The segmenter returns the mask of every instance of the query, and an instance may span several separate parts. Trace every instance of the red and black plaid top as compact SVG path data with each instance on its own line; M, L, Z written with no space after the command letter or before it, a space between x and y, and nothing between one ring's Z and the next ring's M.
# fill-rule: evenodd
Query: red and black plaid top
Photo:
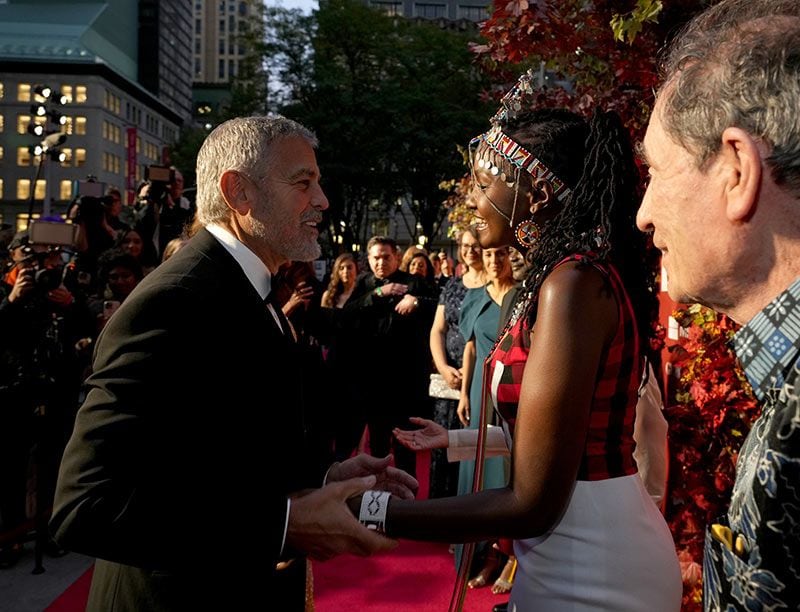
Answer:
M633 431L638 389L642 374L642 365L639 353L639 336L631 302L614 267L581 255L572 255L557 265L574 260L588 262L606 276L613 291L618 305L619 323L615 336L600 365L591 408L590 421L586 444L577 479L588 481L602 480L637 473L637 468L633 456L634 446ZM534 331L526 322L527 317L521 316L501 340L489 358L487 381L493 381L498 362L504 366L492 395L497 398L495 410L507 422L512 435L518 406L523 372L530 345L530 334Z

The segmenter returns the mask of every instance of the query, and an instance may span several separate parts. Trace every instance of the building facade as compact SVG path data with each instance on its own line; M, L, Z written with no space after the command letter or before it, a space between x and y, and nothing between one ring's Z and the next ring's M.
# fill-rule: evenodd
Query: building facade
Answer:
M406 18L415 18L439 20L481 22L489 17L489 4L484 0L367 0L369 5L378 9L389 15L402 16Z
M244 54L239 36L245 23L254 13L250 0L193 0L193 82L200 84L216 84L227 83L237 74L240 62Z
M126 0L111 0L105 3L13 0L7 5L0 4L0 220L20 228L26 224L29 207L37 214L62 214L75 194L75 184L91 175L107 187L115 186L132 197L135 186L144 178L146 166L168 162L166 151L177 140L181 126L191 115L190 15L183 20L189 31L183 61L184 81L175 76L182 70L172 65L172 77L152 63L148 64L160 81L171 81L171 90L158 85L163 98L137 80L142 72L139 67L140 3ZM62 132L67 139L58 146L64 161L33 155L30 149L43 140L27 131L30 124L41 124L49 131ZM55 114L36 116L34 106L44 101L36 92L37 85L46 85L63 96L66 104L59 105L54 94L45 104ZM162 2L160 14L163 18L165 5L184 6L186 16L191 2ZM182 57L176 50L171 56L176 60ZM52 118L63 115L63 125Z

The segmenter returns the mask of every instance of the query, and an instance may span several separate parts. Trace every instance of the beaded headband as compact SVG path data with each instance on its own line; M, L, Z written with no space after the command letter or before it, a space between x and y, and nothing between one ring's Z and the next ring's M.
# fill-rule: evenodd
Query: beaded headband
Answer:
M482 142L517 169L517 175L508 187L519 181L519 171L527 172L535 179L543 179L549 182L557 199L561 202L571 193L571 189L561 180L542 162L526 149L502 131L501 123L510 118L515 118L523 108L524 99L533 94L533 72L529 70L520 76L517 83L501 100L501 106L491 120L492 129L472 139L470 143L470 151ZM487 157L482 157L477 160L478 167L487 169L494 176L500 175L501 180L508 181L505 173Z

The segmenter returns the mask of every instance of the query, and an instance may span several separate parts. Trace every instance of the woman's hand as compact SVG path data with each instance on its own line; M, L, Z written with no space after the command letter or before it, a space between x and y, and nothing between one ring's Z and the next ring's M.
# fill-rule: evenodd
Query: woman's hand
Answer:
M287 302L283 305L282 310L287 317L295 311L301 305L307 308L313 296L313 288L304 281L300 281Z
M468 398L462 395L459 401L457 409L457 415L460 421L464 427L469 427L470 421L470 403Z
M422 429L414 430L402 430L398 428L393 428L393 433L396 439L402 444L408 448L415 451L428 450L439 448L447 448L449 444L449 439L448 432L445 428L431 420L417 417L410 417L410 421L414 424L422 427Z
M448 366L439 371L439 372L447 383L450 388L460 390L462 383L462 375L461 370L451 366Z

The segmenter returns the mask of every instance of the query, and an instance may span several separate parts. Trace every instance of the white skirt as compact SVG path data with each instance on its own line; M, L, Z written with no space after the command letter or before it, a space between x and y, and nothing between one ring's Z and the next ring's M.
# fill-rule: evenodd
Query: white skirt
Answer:
M578 481L562 518L551 532L540 537L513 542L518 562L518 569L511 594L509 610L515 612L586 612L593 611L624 612L676 612L680 610L682 593L681 575L673 540L663 516L645 490L639 475L634 475L598 481Z

